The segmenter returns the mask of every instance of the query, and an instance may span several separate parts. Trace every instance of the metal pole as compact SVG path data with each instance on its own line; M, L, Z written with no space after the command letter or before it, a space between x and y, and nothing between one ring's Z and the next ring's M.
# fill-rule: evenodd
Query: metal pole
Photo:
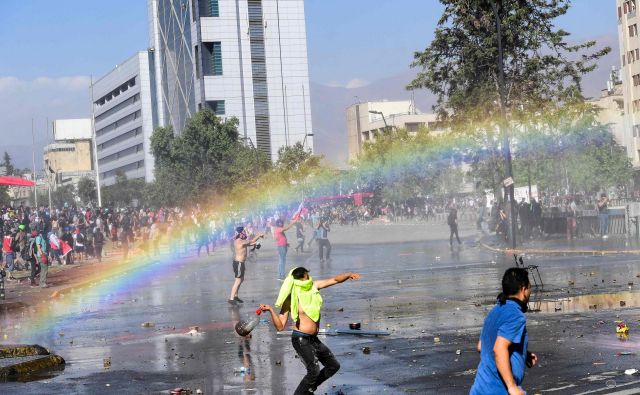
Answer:
M501 133L503 137L503 153L505 160L506 179L512 177L512 164L508 133L506 125L506 91L504 71L504 67L501 24L498 7L495 0L490 0L494 13L496 28L498 51L499 90L501 118L500 125ZM516 248L516 236L517 230L516 211L514 195L514 191L515 183L510 184L512 185L505 187L505 197L509 197L511 215L512 235L512 247Z
M43 160L43 167L44 171L47 176L48 192L48 201L50 213L53 209L52 201L51 188L51 176L46 167L46 165ZM48 141L49 136L48 133L48 116L46 119L45 132Z
M32 162L33 168L34 190L34 203L36 211L38 210L37 191L36 166L35 168L35 140L34 123L34 119L32 116Z
M90 98L91 110L91 124L92 130L93 150L95 173L96 189L97 191L98 207L102 207L101 192L99 173L99 164L98 160L96 136L95 123L94 103L93 86L93 78L91 74Z

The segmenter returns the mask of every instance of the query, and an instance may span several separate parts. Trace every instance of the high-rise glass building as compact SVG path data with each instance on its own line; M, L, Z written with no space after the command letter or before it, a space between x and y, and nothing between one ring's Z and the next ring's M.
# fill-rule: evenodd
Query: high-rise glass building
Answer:
M155 98L159 125L172 126L179 134L190 116L201 108L207 107L220 116L238 118L240 135L248 144L252 144L275 160L279 148L300 141L313 148L306 37L303 0L148 0L151 49L157 94Z

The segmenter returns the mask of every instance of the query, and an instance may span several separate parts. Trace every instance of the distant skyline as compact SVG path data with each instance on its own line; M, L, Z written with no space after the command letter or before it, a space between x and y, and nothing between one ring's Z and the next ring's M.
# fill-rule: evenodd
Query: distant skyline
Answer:
M3 55L0 67L0 138L3 143L0 150L7 149L15 156L30 145L31 117L37 117L37 139L43 144L47 138L43 126L46 119L88 117L90 108L88 95L89 75L98 78L135 53L148 47L147 0L112 0L108 1L68 0L61 2L46 0L1 0L0 5L0 51ZM443 6L435 0L307 0L305 4L310 78L312 83L335 87L356 88L407 72L415 51L423 50L430 42ZM558 19L558 25L571 33L574 41L606 37L608 42L617 42L617 18L614 0L575 0L568 14ZM313 107L323 106L311 97ZM29 136L28 141L20 140L17 136ZM380 91L379 98L386 94Z

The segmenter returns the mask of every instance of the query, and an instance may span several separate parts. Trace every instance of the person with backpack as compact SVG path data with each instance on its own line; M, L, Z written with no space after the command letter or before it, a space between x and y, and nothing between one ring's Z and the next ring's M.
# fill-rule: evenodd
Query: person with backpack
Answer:
M36 256L37 261L40 267L40 279L39 286L42 288L47 288L50 286L47 284L48 266L50 262L48 258L47 252L48 250L47 246L47 242L45 238L42 234L37 234L35 242L37 251Z
M104 242L104 236L100 228L96 225L93 229L92 233L93 233L94 252L97 259L99 263L101 262L102 254L102 250Z
M26 260L28 261L31 268L30 281L30 285L33 287L37 286L35 279L38 274L40 274L41 270L40 264L38 262L37 257L38 249L37 251L36 239L38 235L37 231L33 231L29 240L26 254Z

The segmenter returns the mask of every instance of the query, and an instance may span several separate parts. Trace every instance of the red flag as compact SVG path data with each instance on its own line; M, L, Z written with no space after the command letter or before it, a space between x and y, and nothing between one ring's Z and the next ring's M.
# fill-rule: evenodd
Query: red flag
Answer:
M65 257L68 253L72 251L72 248L64 241L60 240L61 247L62 251L62 257Z
M307 210L307 209L303 207L304 203L304 202L305 201L301 202L295 214L293 215L292 220L296 221L300 219L302 215L306 214Z

